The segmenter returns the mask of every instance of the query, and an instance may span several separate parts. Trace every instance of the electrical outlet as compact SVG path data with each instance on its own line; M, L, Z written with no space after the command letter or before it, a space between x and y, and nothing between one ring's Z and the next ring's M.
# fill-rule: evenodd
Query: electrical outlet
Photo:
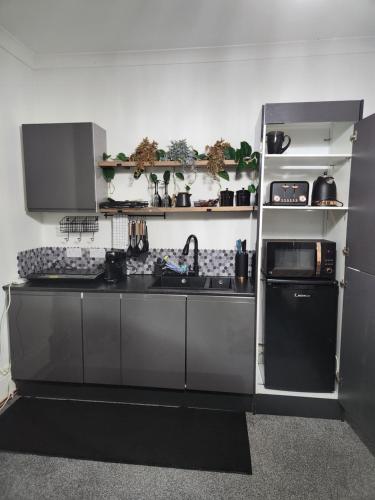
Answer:
M82 257L82 249L79 247L67 247L66 250L66 256L69 258L77 258Z
M105 257L105 249L103 248L91 248L90 251L90 258L95 258L104 259Z

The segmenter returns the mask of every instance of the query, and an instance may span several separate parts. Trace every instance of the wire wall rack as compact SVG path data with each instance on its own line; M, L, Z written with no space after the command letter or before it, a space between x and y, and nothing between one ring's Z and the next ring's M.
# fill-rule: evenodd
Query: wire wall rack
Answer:
M84 233L92 233L91 241L94 241L94 237L95 233L99 231L99 227L98 216L64 216L60 221L60 233L66 234L65 240L68 241L71 234L79 234L78 241L81 241L82 235Z

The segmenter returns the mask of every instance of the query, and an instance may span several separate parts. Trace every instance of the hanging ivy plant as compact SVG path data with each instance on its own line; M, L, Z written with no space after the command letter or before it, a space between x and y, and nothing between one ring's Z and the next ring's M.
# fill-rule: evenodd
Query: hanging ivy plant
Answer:
M108 168L103 168L103 176L107 183L109 183L114 179L115 173L115 169L114 167L110 167Z

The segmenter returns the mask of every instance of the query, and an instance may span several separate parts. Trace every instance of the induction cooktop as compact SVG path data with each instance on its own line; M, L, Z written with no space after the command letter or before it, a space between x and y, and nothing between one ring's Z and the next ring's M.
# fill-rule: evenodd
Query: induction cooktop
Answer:
M57 280L55 279L64 280L94 280L102 276L105 272L101 269L63 269L52 269L42 270L39 272L29 274L27 277L28 280Z

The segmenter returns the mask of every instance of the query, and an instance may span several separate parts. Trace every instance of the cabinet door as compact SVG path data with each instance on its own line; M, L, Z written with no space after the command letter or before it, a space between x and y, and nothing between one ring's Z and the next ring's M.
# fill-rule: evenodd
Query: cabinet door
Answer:
M121 384L121 367L120 362L121 356L120 351L121 347L120 334L120 294L104 293L85 293L83 297L83 306L82 310L83 318L82 322L83 328L83 349L84 371L84 383L110 384Z
M374 166L375 156L375 113L358 122L355 126L355 130L357 137L353 144L353 156L351 164L351 170L347 235L347 245L349 248L349 255L346 260L346 265L352 268L360 270L370 274L375 274L375 260L374 256L375 240L374 222L375 218L374 188L375 184L375 170Z
M188 296L187 301L187 389L241 393L252 393L254 389L254 339L255 317L255 300L251 298L202 296Z
M68 382L83 382L82 343L81 314L81 299L79 293L27 292L29 293L12 292L11 305L9 312L10 342L11 352L12 373L13 379Z
M375 311L374 307L375 285L375 276L348 268L346 272L347 285L344 296L341 352L340 363L340 376L339 399L345 410L349 420L353 422L357 430L364 438L369 447L375 450L375 366L374 362L375 356Z
M26 199L29 211L44 210L48 211L81 210L96 211L95 190L95 166L92 123L58 123L56 124L30 124L22 126L25 173Z
M128 385L181 389L185 388L185 320L186 296L127 294L123 296L121 308L121 339L122 367L122 383Z

